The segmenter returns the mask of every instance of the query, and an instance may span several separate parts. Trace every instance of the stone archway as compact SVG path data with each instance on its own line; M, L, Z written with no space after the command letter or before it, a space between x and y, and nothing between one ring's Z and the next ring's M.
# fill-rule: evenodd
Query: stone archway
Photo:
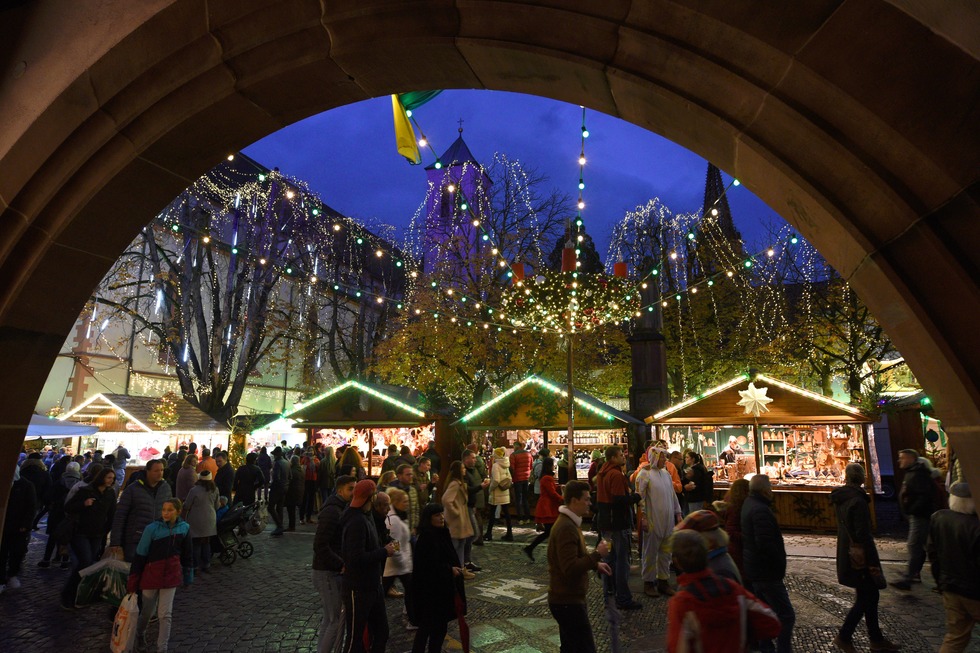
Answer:
M0 384L5 394L0 440L0 460L11 459L52 361L89 293L122 248L161 206L226 154L305 116L373 96L429 88L486 88L537 94L589 106L660 133L731 172L799 229L854 286L901 349L970 462L980 459L980 348L974 344L975 321L980 317L980 185L980 65L980 15L971 1L849 0L762 6L752 0L719 3L613 0L603 3L425 1L397 4L378 0L252 0L232 3L162 0L138 3L109 0L99 3L28 2L0 13L0 38L8 62L0 93L0 339ZM10 470L1 469L0 504L5 504ZM980 484L980 468L973 462L968 473Z

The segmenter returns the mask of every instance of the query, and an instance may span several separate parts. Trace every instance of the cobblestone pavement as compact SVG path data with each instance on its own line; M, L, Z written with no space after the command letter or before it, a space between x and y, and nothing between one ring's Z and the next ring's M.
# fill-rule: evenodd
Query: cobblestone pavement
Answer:
M251 538L256 554L227 567L217 564L188 590L177 592L170 651L220 652L315 651L321 605L309 579L313 526L301 526L299 531L274 540L265 533ZM538 562L530 563L518 547L533 536L532 528L516 528L515 543L493 542L474 550L474 560L485 569L466 585L473 649L476 653L546 653L558 650L557 630L546 605L547 570L544 545L537 552ZM43 570L35 566L43 551L44 535L34 535L22 577L23 587L0 594L0 652L9 653L51 651L80 652L107 651L112 611L104 604L68 612L58 606L58 592L68 573L55 568ZM833 557L834 538L824 535L786 535L790 559L787 583L797 614L794 651L820 653L837 651L830 642L852 601L852 591L836 584ZM912 652L936 651L942 638L944 619L940 596L933 592L928 572L912 592L884 591L881 603L881 624L887 636ZM624 652L653 653L663 651L667 601L642 596L640 578L634 574L631 582L644 610L625 613L621 633ZM399 600L387 599L391 633L388 650L397 653L410 650L412 634L404 629ZM594 581L589 597L591 619L600 651L609 651L609 634L603 611L600 584ZM896 539L879 539L886 575L896 578L904 556L904 543ZM456 624L451 625L446 651L459 651ZM859 650L869 650L863 625L855 636ZM980 653L980 628L968 651Z

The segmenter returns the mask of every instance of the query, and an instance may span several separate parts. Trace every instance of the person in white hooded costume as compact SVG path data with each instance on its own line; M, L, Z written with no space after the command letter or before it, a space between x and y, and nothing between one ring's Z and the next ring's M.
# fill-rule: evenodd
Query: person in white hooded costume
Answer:
M645 529L643 534L641 574L644 581L644 591L648 596L673 595L674 591L669 584L671 553L670 545L674 527L682 519L682 511L674 489L670 473L666 470L667 450L662 448L650 447L646 455L651 464L640 471L636 480L636 489L641 497L645 519Z

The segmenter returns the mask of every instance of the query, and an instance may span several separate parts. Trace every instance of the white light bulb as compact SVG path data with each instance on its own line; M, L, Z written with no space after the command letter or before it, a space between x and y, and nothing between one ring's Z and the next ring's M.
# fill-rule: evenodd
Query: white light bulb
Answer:
M586 158L583 154L578 160L579 164L581 165L585 165L586 161Z
M292 199L294 196L294 192L290 190L291 191L287 191L286 194L287 199Z

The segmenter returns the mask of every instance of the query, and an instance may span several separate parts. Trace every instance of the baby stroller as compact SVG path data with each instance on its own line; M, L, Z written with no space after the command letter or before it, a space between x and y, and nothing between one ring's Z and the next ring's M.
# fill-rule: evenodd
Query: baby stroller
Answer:
M258 503L247 506L238 504L227 512L217 524L217 534L212 542L214 550L218 551L219 561L225 565L232 565L238 557L245 559L249 558L254 552L253 544L245 539L246 534L249 530L248 525L258 511Z

